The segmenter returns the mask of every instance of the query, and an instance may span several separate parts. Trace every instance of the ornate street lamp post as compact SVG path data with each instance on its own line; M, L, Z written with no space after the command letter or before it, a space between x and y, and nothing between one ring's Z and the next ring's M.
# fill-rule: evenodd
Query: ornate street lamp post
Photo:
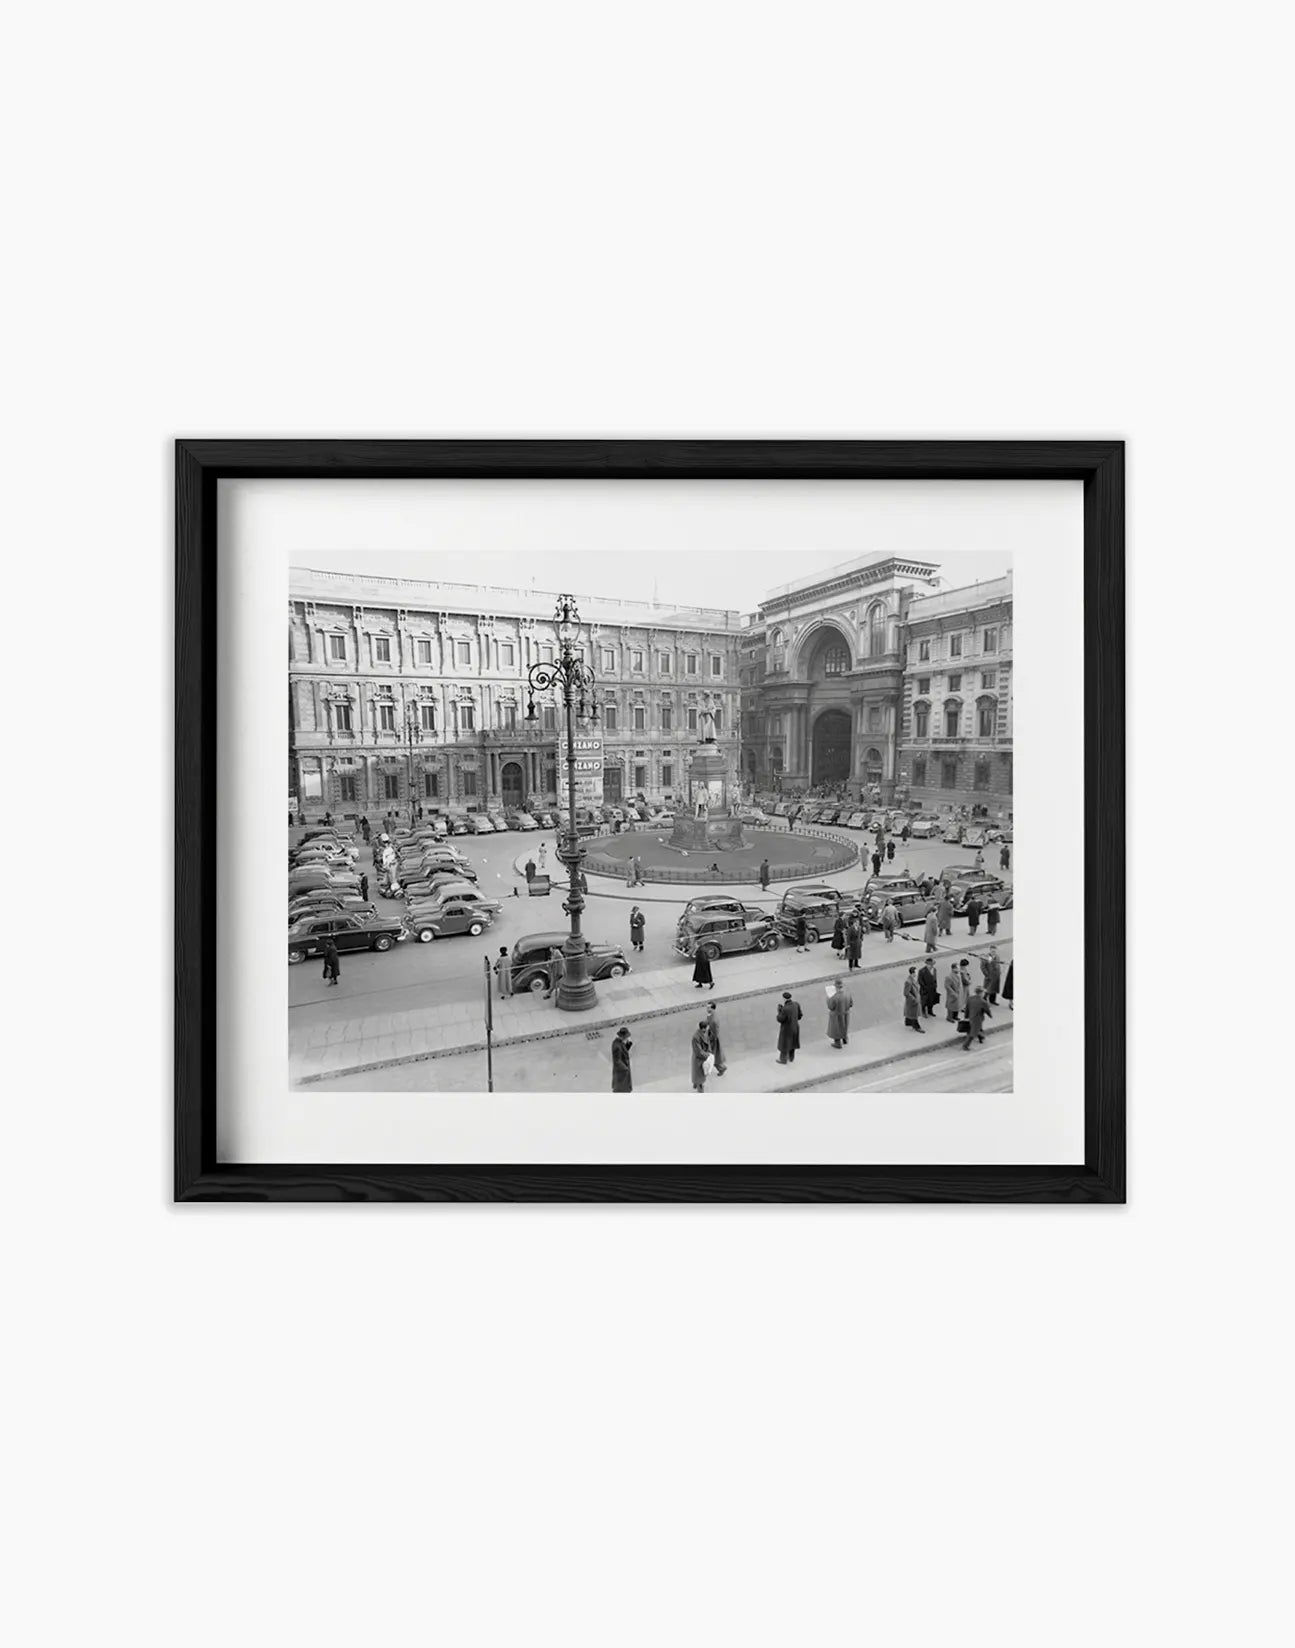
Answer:
M586 904L580 888L580 863L585 853L576 830L575 732L577 721L596 728L599 718L594 693L595 676L576 651L581 622L573 596L559 595L554 620L558 631L559 655L555 663L538 663L529 667L527 722L536 721L534 694L556 688L564 705L567 761L568 818L565 844L558 847L557 856L568 867L569 893L563 907L570 917L570 931L563 949L565 965L556 998L558 1009L572 1011L588 1010L596 1005L596 990L588 974L587 945L581 931L581 914Z
M422 732L419 706L411 702L406 704L405 727L408 750L408 785L410 820L411 829L416 826L416 804L414 770L414 744L422 741Z

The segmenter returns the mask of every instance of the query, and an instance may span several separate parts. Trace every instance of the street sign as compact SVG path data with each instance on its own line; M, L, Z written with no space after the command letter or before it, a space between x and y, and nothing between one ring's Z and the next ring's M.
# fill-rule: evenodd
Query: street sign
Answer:
M574 739L574 759L570 770L574 771L577 806L601 805L603 801L604 750L602 737L583 734ZM568 763L565 743L559 739L559 797L564 803L568 794Z

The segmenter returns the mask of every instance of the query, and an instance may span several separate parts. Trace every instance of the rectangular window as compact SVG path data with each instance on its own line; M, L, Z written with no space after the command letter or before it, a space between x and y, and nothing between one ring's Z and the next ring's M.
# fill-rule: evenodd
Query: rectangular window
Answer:
M477 797L477 774L472 771L464 771L461 776L462 780L462 790L465 797Z
M982 672L980 677L982 690L996 690L996 670L987 670Z
M982 738L993 737L995 730L995 712L992 706L984 705L978 708L978 735Z
M642 651L635 650L632 654L632 667L633 671L642 673L644 666L644 655Z
M636 705L633 709L633 730L640 731L645 730L646 724L646 720L645 707Z
M542 709L542 727L545 732L556 732L556 707L552 705L545 705Z
M397 774L387 772L383 777L384 799L389 800L399 800L399 778Z
M332 661L345 661L347 656L346 647L346 639L344 635L332 634L329 638L329 656Z
M467 641L458 641L455 646L456 663L464 666L471 664L471 643Z
M428 732L435 732L436 728L435 717L435 705L430 702L422 702L419 707L420 721L421 730Z
M661 653L659 656L659 665L660 673L664 675L668 675L672 673L672 655L667 653Z
M986 628L983 635L983 652L988 653L996 653L998 646L998 628Z
M517 708L515 704L508 703L500 706L500 726L502 731L515 732L517 727Z
M461 704L459 708L460 724L461 731L470 732L475 730L475 706L471 704Z
M500 646L500 652L501 668L512 668L515 664L515 652L514 645L509 642L502 642Z
M962 648L963 638L961 634L957 634L949 636L949 656L953 658L960 658L962 655Z
M690 676L695 676L698 672L698 660L697 656L693 654L688 654L686 660L686 673Z
M602 661L601 666L604 672L609 673L615 671L615 655L613 651L606 649L602 649L601 656Z
M352 775L341 775L338 780L339 796L339 801L352 803L356 802L356 778Z
M722 706L716 706L713 712L714 723L714 727L717 734L722 731Z
M948 691L951 693L957 693L961 691L962 681L962 676L960 672L955 674L950 674L948 678Z
M603 710L603 723L605 732L613 732L617 731L618 719L618 710L615 704L606 704Z
M378 706L378 722L379 730L386 731L396 731L395 709L394 704L385 703Z
M722 658L717 655L713 655L711 659L711 675L718 678L722 673Z
M647 766L637 765L633 768L634 774L634 786L636 790L645 790L647 787Z
M926 662L930 661L931 655L931 644L929 639L924 640L920 640L918 644L918 657L920 662Z
M425 771L423 777L423 785L425 798L433 799L438 797L439 791L439 783L438 774L430 771Z
M663 703L661 707L661 729L663 733L668 733L672 731L672 706L667 703Z
M545 763L544 772L544 785L546 793L556 791L556 772L554 764L550 761Z
M694 708L687 709L687 730L693 732L698 730L698 711Z
M927 780L927 763L925 757L914 758L913 767L913 784L917 787L924 787Z
M671 763L667 762L662 764L661 772L663 786L667 788L671 787L673 783L673 767Z
M352 713L352 707L349 701L335 703L334 708L337 731L348 732L353 732Z
M553 645L548 643L540 645L540 657L542 662L551 663L554 661L554 650Z
M428 639L418 639L416 643L416 654L417 664L430 665L432 661L432 642Z
M941 762L941 775L942 789L952 790L957 788L957 760L946 759Z
M931 689L931 676L925 676L917 678L917 691L919 696L929 696Z
M389 663L391 659L391 645L390 638L385 636L374 637L375 661Z

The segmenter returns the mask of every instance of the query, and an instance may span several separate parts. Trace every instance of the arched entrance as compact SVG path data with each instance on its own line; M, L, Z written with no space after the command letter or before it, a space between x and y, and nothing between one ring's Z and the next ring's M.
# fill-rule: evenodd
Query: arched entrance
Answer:
M839 710L825 710L816 719L813 730L811 784L844 785L850 778L851 722L849 714Z
M883 763L881 751L875 747L870 747L865 751L864 759L863 782L870 789L879 788L882 782L883 774Z
M524 791L523 769L519 763L510 761L503 764L501 775L501 787L504 807L520 809L523 803Z

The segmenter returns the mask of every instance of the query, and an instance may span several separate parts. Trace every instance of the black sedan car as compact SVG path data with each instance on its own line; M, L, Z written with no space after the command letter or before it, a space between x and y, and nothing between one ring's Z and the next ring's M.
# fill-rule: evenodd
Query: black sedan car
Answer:
M334 911L305 918L288 929L288 961L292 965L322 954L326 939L331 936L340 952L367 949L386 952L407 935L402 922L383 916L371 916Z
M525 936L516 943L511 954L512 983L514 991L527 990L540 994L549 988L550 976L549 972L550 954L553 949L561 950L569 935L566 931L548 931ZM587 964L589 977L596 980L623 976L632 970L623 950L618 944L593 942L588 945Z

